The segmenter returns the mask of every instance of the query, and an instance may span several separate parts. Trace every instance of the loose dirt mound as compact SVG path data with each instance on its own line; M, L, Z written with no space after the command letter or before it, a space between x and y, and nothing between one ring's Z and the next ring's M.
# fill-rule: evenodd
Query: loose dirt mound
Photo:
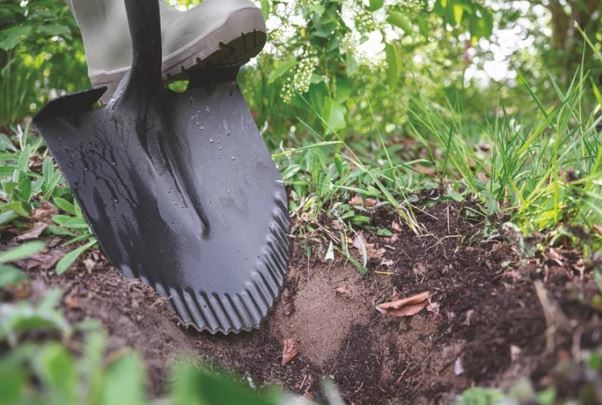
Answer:
M583 271L578 256L560 255L554 261L545 256L522 260L509 244L499 239L484 240L479 234L484 225L468 221L462 206L441 204L418 217L428 234L417 236L404 227L387 237L363 236L372 254L367 275L362 276L350 265L340 262L323 262L315 258L326 254L314 245L317 255L309 259L299 242L294 244L292 267L284 290L274 310L258 331L231 336L214 336L181 329L166 304L147 287L134 280L126 280L109 268L73 271L66 277L58 277L50 271L29 269L31 277L48 285L61 285L65 292L63 305L71 321L93 316L101 320L109 330L111 349L129 345L141 351L147 362L155 391L160 393L168 363L180 355L194 355L244 376L256 384L279 383L294 391L320 401L320 382L325 376L334 379L346 400L356 405L385 403L395 399L410 403L449 402L455 394L476 383L503 385L518 375L545 376L555 363L558 354L571 345L571 337L557 334L553 345L546 338L546 319L532 280L544 279L552 300L580 325L592 319L594 311L581 303L571 291L590 297L595 289L588 273ZM429 305L414 316L401 318L380 314L374 306L392 299L407 297L425 291L430 292ZM287 365L280 365L284 339L294 339L299 354ZM396 228L394 214L377 210L372 223L381 227ZM596 323L595 333L586 333L584 339L601 335L602 328Z

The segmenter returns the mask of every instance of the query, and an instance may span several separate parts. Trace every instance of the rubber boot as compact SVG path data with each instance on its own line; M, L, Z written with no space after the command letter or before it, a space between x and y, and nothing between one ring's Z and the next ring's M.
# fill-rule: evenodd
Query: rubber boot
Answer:
M266 32L265 23L261 11L249 0L207 0L200 5L187 11L179 11L159 0L161 17L162 37L162 72L164 81L176 78L183 72L192 68L208 68L233 65L242 65L260 52L266 42ZM93 87L107 86L107 90L102 97L103 101L109 100L124 74L129 70L132 60L132 47L125 9L124 0L66 0L81 30L88 66L88 74Z

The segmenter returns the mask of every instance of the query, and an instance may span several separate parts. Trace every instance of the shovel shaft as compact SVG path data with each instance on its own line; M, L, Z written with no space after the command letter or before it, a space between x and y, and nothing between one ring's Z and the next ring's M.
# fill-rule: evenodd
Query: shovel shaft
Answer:
M125 0L126 9L133 49L133 59L129 83L126 90L126 94L134 91L139 93L154 94L160 92L162 85L161 65L162 61L161 29L159 7L158 0Z

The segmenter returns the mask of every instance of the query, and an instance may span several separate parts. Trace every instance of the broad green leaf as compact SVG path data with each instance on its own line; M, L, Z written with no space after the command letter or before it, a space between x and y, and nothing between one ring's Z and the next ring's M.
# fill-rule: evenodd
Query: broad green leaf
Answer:
M268 77L268 84L270 84L274 83L274 82L285 74L295 66L297 62L295 59L292 59L284 62L272 71L270 73Z
M369 7L368 7L370 11L375 11L379 9L383 6L384 2L384 0L369 0Z
M462 18L464 11L463 5L455 3L452 8L453 12L454 21L459 25L462 20Z
M65 272L77 258L92 246L96 243L95 238L87 243L73 250L68 253L58 262L56 266L56 270L57 274L61 274Z
M62 198L58 197L57 197L53 200L55 205L64 211L70 214L75 215L76 211L74 205L70 202Z
M281 402L255 392L234 381L230 377L217 373L213 373L197 368L193 365L187 362L182 362L176 366L174 374L174 383L172 387L172 393L171 397L175 399L174 405L231 405L235 404L254 405L276 405Z
M3 212L0 213L0 225L8 224L20 216L15 212L9 209L5 210L3 208Z
M58 343L51 343L44 346L41 351L37 354L35 360L37 372L46 389L44 390L52 392L51 396L59 403L68 404L72 404L76 402L77 394L78 376L74 360L72 356L65 347Z
M127 352L126 354L118 358L109 366L102 383L100 405L113 405L117 404L142 405L147 403L144 391L145 372L141 361L137 355L133 352Z
M395 11L389 13L387 20L390 24L397 26L402 29L406 34L410 34L413 30L412 29L412 24L409 18L405 14Z
M0 319L0 341L6 338L13 344L16 344L16 338L21 333L32 330L56 330L67 336L71 330L69 323L65 320L61 312L55 308L61 295L61 291L57 289L52 289L46 295L42 303L37 307L28 301L21 301L9 304L0 304L0 310L3 316Z
M385 45L385 50L387 66L387 80L390 86L395 86L399 81L403 71L401 51L397 44L390 43Z
M322 115L325 122L325 128L328 133L336 132L345 128L346 126L345 113L346 115L346 108L335 100L327 96L324 101L323 113Z
M261 9L263 17L266 21L268 19L270 12L270 0L261 0Z
M8 28L4 29L0 31L0 49L3 49L7 51L12 49L19 44L22 40L24 38L31 34L32 30L32 27L28 25L18 25Z
M0 288L2 288L14 284L18 283L27 279L27 275L21 270L9 265L0 264Z
M30 257L37 253L43 249L45 245L42 241L33 241L31 242L24 243L16 247L12 248L7 251L0 253L0 264L2 264L20 260Z
M67 39L71 39L71 32L69 28L65 26L57 24L49 24L45 25L38 26L38 32L48 36L53 36L58 35L63 37Z

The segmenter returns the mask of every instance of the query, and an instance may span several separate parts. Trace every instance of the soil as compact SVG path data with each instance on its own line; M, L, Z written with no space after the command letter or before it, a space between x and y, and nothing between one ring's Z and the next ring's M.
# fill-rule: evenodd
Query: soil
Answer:
M591 272L577 252L567 247L546 248L534 257L525 258L502 236L483 238L483 222L469 220L464 205L442 203L416 215L424 230L420 236L398 224L394 214L382 208L372 208L372 227L394 229L393 236L380 237L368 230L362 234L371 254L366 275L361 275L351 264L341 260L324 260L328 244L314 241L307 247L307 238L293 238L293 259L285 287L272 312L257 331L227 336L214 336L183 329L167 303L141 282L124 278L109 266L97 252L87 258L94 262L94 268L88 271L83 264L61 276L34 259L21 263L35 282L46 287L57 285L64 290L62 304L70 321L75 322L89 317L101 320L108 330L110 351L130 346L140 350L146 361L152 390L158 396L165 390L166 374L170 362L181 356L201 359L236 373L257 386L275 383L317 401L321 401L320 386L324 377L333 379L347 402L355 405L397 403L449 403L463 390L476 384L507 387L520 376L530 376L537 388L556 382L570 392L579 389L569 382L562 386L556 371L558 362L575 354L575 346L594 347L602 343L602 323L596 310L586 304L596 292ZM375 305L426 291L430 293L428 306L414 316L396 317L377 312ZM284 339L294 339L298 353L287 365L281 365ZM544 313L535 280L541 280L548 299L555 305ZM554 319L565 319L568 325L555 324ZM360 258L359 252L350 246L353 255Z

